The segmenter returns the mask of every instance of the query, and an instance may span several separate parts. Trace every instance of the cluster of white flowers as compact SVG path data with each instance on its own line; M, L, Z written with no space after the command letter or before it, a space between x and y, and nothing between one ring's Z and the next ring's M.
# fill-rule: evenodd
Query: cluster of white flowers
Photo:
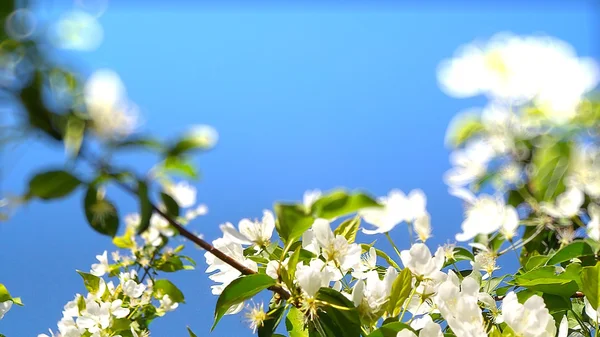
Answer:
M107 282L102 278L96 278L94 288L86 295L77 294L74 299L68 302L64 307L62 319L57 323L58 333L50 332L51 337L70 337L91 336L96 337L111 336L116 337L125 332L134 336L148 336L147 328L140 324L140 318L148 313L147 307L151 307L156 315L161 315L178 307L178 303L174 303L166 294L157 299L159 304L156 308L151 301L157 296L153 289L153 284L150 280L145 284L140 282L137 273L133 271L120 273L119 282L116 286L112 281ZM93 265L92 269L98 271L98 265ZM49 337L47 334L41 334L37 337Z

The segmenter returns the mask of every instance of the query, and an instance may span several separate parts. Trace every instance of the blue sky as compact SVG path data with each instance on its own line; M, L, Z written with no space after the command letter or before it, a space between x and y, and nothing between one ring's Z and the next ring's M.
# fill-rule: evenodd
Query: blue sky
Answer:
M597 41L598 18L590 1L554 2L543 7L541 0L525 6L510 1L501 6L489 1L475 6L475 2L463 1L444 5L440 2L398 4L376 0L369 5L356 1L277 5L267 2L192 5L180 0L168 5L152 2L131 1L112 5L101 20L105 30L105 41L96 52L66 54L66 60L77 60L79 67L87 72L104 66L120 72L131 98L141 107L145 121L142 129L168 138L192 124L211 124L221 133L216 150L196 158L204 177L198 184L199 200L209 206L210 214L189 225L210 240L219 237L218 224L228 221L235 222L244 217L258 217L277 200L299 200L306 189L360 188L381 196L394 187L407 191L420 187L427 195L435 236L428 244L432 249L454 237L462 219L461 201L449 196L441 178L449 166L444 137L448 123L459 110L484 104L484 98L457 100L446 96L436 87L436 65L464 43L503 31L525 34L543 32L570 42L581 55L599 56ZM0 279L14 295L21 296L27 306L13 308L0 323L0 331L10 337L32 336L55 328L65 302L84 290L76 269L88 270L96 254L112 249L110 240L89 230L82 213L80 191L67 199L50 203L35 202L18 212L8 223L0 223ZM191 248L189 252L199 263L198 270L174 274L173 281L184 291L188 303L153 324L153 336L186 336L185 325L191 326L199 336L208 335L216 298L211 296L202 252ZM62 164L62 150L34 142L3 151L1 192L20 192L33 169ZM251 335L240 316L225 318L211 336L222 337ZM153 164L155 157L134 154L119 161L142 171ZM135 201L122 193L110 191L123 214L135 211ZM400 226L391 234L402 247L409 245L405 229ZM43 9L55 12L49 1Z

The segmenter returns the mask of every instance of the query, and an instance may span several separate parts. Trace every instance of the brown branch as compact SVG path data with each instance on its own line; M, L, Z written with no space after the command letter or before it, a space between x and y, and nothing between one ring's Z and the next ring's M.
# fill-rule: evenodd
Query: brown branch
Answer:
M244 275L248 275L255 274L256 272L248 268L236 260L221 251L208 242L195 235L186 229L173 218L157 207L154 203L150 202L153 211L161 216L183 236L232 267L239 271ZM278 294L282 299L287 300L291 297L290 293L286 291L283 287L276 285L268 288L270 290ZM119 180L115 180L118 186L130 193L137 196L138 194L136 189ZM110 169L110 166L102 162L98 163L84 153L82 147L81 156L86 159L97 165L103 169Z

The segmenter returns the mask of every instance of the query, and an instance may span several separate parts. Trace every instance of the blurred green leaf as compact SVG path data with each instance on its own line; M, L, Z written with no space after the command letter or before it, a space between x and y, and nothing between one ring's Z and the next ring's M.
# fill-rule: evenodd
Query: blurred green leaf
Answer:
M316 217L330 220L342 216L348 215L362 209L374 207L381 208L382 206L375 200L371 197L363 193L359 192L349 193L343 190L337 190L323 196L313 203L311 209L311 213Z
M147 149L152 151L159 152L164 151L164 146L157 140L152 138L135 136L137 137L131 137L127 139L123 140L114 141L109 144L111 147L119 149Z
M303 233L311 227L314 221L314 218L306 213L304 207L300 205L290 204L276 204L274 208L277 219L276 224L276 228L282 240L287 244L296 240L301 237Z
M103 198L99 198L98 191L94 186L90 186L84 198L84 205L85 215L88 222L93 229L102 234L114 237L118 231L119 225L119 216L116 207L109 201Z
M187 330L189 334L189 337L197 337L197 335L192 331L190 327L187 327Z
M52 171L48 171L37 174L29 181L29 186L28 197L37 197L44 200L50 200L64 197L70 194L81 184L81 181L68 172L61 170L54 170Z
M447 141L449 145L454 147L458 147L462 145L467 141L478 134L482 132L485 128L480 120L479 116L460 116L464 118L455 121L452 125L447 137Z
M600 261L595 266L591 266L582 268L581 272L581 276L583 287L583 291L589 302L592 307L597 311L600 306Z
M178 204L169 194L165 193L161 193L161 198L164 205L166 209L166 213L171 216L174 217L178 217L180 213L180 208Z
M164 295L169 295L170 299L175 302L180 303L184 303L184 295L171 281L164 279L154 281L153 289L155 298L162 299Z
M138 186L137 191L139 200L140 208L140 223L136 233L140 234L146 231L150 225L150 221L153 211L151 203L149 199L148 191L148 187L146 183L140 180L138 182Z
M178 157L167 157L158 167L159 171L169 174L173 174L185 177L191 179L196 180L199 178L199 174L195 166L188 160L184 158Z
M533 151L532 163L536 169L535 174L531 177L530 184L533 194L537 200L549 201L554 200L557 196L565 191L564 177L565 177L569 167L570 147L570 143L563 141L559 141L549 136L543 138L540 145Z

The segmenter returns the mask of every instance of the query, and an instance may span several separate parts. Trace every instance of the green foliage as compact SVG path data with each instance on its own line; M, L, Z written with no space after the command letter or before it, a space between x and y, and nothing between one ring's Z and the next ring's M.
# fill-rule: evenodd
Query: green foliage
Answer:
M171 196L166 193L161 193L161 199L166 209L166 214L175 217L179 216L180 212L180 208L177 202Z
M48 171L37 174L29 181L29 189L27 195L28 198L35 197L45 200L57 199L68 196L71 193L81 184L81 181L68 172L61 170L55 170L51 171Z
M409 296L412 289L412 274L408 268L404 268L399 274L398 277L394 280L389 298L387 305L387 312L393 317L398 316L403 305L406 300Z
M484 126L480 120L479 116L466 116L469 118L464 118L459 121L454 126L454 130L448 133L447 141L450 145L454 147L458 147L464 144L465 142L484 131Z
M276 307L268 312L267 313L267 319L264 321L262 326L257 329L258 337L272 337L274 333L280 322L284 316L286 311L286 306L279 306L281 307Z
M147 230L150 224L150 220L153 212L152 205L149 199L148 188L147 184L140 180L138 182L137 195L138 193L140 212L140 222L139 226L137 230L138 234L142 233Z
M322 303L319 306L318 319L313 323L325 333L325 337L335 337L339 336L352 337L359 337L361 333L361 329L360 318L357 310L352 302L339 292L330 288L321 288L314 297Z
M353 193L349 193L343 190L336 190L323 196L313 203L310 213L319 218L329 219L329 220L354 213L364 208L377 207L383 207L371 197L363 193L357 192Z
M361 220L359 216L354 217L343 221L334 231L334 235L341 235L350 243L354 243L359 228L361 223Z
M392 259L384 252L380 250L375 248L376 254L379 257L384 259L388 264L388 265L393 267L399 270L401 269L397 263ZM363 252L368 252L372 246L373 245L364 244L360 244L361 248Z
M592 249L588 243L584 241L576 241L558 250L547 262L547 265L553 265L567 261L576 258L588 255L593 255L594 253Z
M172 301L179 303L183 303L185 302L183 293L170 281L165 279L155 280L153 287L154 294L155 298L160 299L165 295L169 295Z
M192 331L190 327L187 327L187 330L189 334L189 337L197 337L197 335Z
M396 337L399 331L406 329L410 330L410 331L414 332L414 330L407 324L399 322L390 322L392 323L385 324L368 335L368 337Z
M275 281L270 276L263 274L253 274L251 275L243 276L231 282L222 292L217 301L215 312L214 322L211 331L215 328L218 322L231 307L241 302L254 296L263 290L275 285Z
M274 208L276 217L277 217L276 226L277 231L281 239L287 244L289 244L295 241L302 236L303 233L311 227L314 221L313 217L307 214L303 206L291 204L276 204Z
M560 194L565 191L564 178L569 168L570 146L569 142L564 141L560 141L549 136L541 138L541 143L533 154L532 163L537 171L531 178L530 185L534 196L539 200L550 201Z
M305 329L305 316L300 310L295 307L291 307L287 315L286 320L286 327L289 337L308 337L309 333L307 329Z
M90 186L84 198L84 208L87 221L94 230L101 234L113 237L116 235L119 227L119 216L116 208L113 203L105 199L94 186Z
M582 268L581 273L582 285L583 285L582 289L586 296L591 306L596 310L600 307L600 261L595 266L591 266Z
M76 272L83 278L84 284L89 293L96 293L98 292L100 288L101 278L92 274L80 271Z

